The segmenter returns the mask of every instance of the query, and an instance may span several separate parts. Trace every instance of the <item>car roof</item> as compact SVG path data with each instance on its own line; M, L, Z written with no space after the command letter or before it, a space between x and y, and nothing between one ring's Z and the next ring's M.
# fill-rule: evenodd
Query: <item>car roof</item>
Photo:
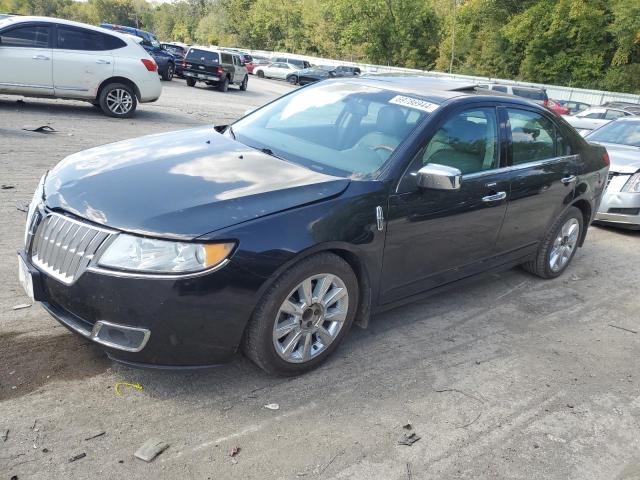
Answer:
M107 29L97 26L58 18L41 16L13 16L0 20L0 27L30 22L47 22L62 25L74 26L86 29L97 31L103 33L108 33L117 36L122 39L130 40L129 37L120 34L116 31Z

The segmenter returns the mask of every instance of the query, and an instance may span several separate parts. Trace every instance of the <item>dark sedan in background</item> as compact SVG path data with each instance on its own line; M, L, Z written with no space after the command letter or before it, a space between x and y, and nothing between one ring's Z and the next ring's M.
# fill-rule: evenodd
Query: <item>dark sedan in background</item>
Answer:
M330 78L347 77L352 77L360 74L360 69L356 67L351 67L319 66L315 66L305 69L299 70L287 75L286 80L288 82L295 85L305 85Z
M125 141L71 155L44 176L28 210L24 249L19 256L19 272L24 289L67 328L103 346L112 358L132 364L190 367L227 361L238 348L267 372L292 376L316 367L335 350L354 322L366 327L370 313L435 293L481 274L521 265L542 279L561 276L584 240L601 198L609 168L605 148L587 143L566 123L547 109L519 98L478 95L470 87L418 77L381 77L328 80L291 92L228 126L204 127Z

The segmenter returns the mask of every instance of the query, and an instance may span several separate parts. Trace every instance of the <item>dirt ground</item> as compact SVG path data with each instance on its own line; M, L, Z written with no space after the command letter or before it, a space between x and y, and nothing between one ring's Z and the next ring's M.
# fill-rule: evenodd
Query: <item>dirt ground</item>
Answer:
M111 363L98 347L68 332L37 305L13 311L15 305L30 303L18 284L16 253L23 240L25 214L16 208L29 200L41 174L71 152L139 135L226 121L289 90L287 84L251 79L248 93L187 88L182 80L165 83L162 98L155 104L142 105L135 120L115 120L103 116L86 103L0 97L0 374L0 479L192 478L197 479L524 479L640 479L640 295L640 234L591 226L586 244L563 277L545 282L516 269L430 299L375 316L368 330L353 329L337 353L322 368L296 379L269 378L239 354L228 366L187 373L132 369ZM132 454L152 436L171 446L152 463L141 462ZM397 444L408 422L422 438L410 447ZM58 131L48 135L22 130L48 124ZM124 385L117 396L116 382L139 383L143 390ZM272 403L280 404L277 411L263 407Z

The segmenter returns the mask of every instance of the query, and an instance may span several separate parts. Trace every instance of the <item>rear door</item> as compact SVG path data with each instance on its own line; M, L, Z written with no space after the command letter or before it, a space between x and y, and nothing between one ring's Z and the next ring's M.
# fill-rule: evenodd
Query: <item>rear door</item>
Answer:
M505 219L498 243L499 252L512 254L518 256L529 249L534 248L560 213L573 200L577 177L578 156L573 153L577 150L569 142L570 134L563 135L563 129L554 122L552 113L543 113L523 107L513 108L509 106L500 110L507 127L511 190L510 198Z
M52 25L44 22L25 22L6 28L0 32L0 91L5 92L32 95L53 95L52 66Z
M95 98L100 84L112 76L114 67L113 55L112 50L126 47L126 43L115 36L87 29L64 25L56 25L56 32L53 53L53 78L55 95L60 96L82 98Z
M218 52L203 50L195 48L191 48L188 53L186 59L186 70L192 73L198 78L205 79L209 77L217 79L218 77L218 67L220 67L220 57Z

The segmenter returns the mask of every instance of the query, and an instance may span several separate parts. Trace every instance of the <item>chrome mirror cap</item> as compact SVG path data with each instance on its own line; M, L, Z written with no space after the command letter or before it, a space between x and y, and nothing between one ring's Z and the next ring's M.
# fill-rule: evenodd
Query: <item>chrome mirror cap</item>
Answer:
M439 164L427 164L416 173L416 179L417 185L421 188L443 190L460 190L462 172L459 169Z

